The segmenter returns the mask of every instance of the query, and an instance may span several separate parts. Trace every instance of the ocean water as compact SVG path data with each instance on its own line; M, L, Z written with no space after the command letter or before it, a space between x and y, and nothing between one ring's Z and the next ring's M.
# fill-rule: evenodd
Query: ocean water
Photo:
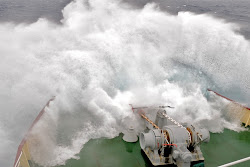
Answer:
M129 124L133 124L139 132L142 121L138 121L138 117L132 113L129 104L137 106L149 106L170 105L176 107L167 113L180 122L191 122L207 129L215 135L224 131L224 127L237 132L243 131L239 121L229 118L224 109L228 102L216 97L211 101L207 100L207 88L215 89L249 107L250 87L249 11L250 6L248 1L216 1L210 0L194 1L118 1L112 0L38 1L0 0L0 140L0 166L12 166L19 143L32 122L46 102L54 95L56 98L32 133L37 137L37 143L30 146L34 161L42 166L66 165L68 159L79 159L79 154L90 139L107 138L114 138L127 128Z

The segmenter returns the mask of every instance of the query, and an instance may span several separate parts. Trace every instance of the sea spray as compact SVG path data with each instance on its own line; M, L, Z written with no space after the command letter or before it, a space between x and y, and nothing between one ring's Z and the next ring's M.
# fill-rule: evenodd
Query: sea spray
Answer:
M140 106L149 106L170 105L176 108L168 113L179 122L194 122L214 132L222 132L224 127L239 131L239 125L228 121L222 113L223 107L227 102L219 100L215 101L207 101L204 90L208 87L214 87L225 90L235 87L243 89L244 95L249 97L249 53L249 42L234 32L236 26L206 15L197 15L187 12L181 12L176 16L160 11L155 4L148 4L142 9L132 9L128 6L116 1L91 0L87 1L77 0L64 7L62 25L56 25L44 19L39 19L36 23L15 25L10 23L0 24L0 53L1 57L0 68L0 102L1 106L0 129L1 144L0 161L5 166L12 165L18 144L39 111L50 97L55 95L56 99L47 110L41 121L37 124L32 133L32 138L36 137L31 146L31 151L34 161L43 166L51 166L64 164L67 159L75 158L85 143L92 138L106 137L111 138L116 136L125 129L129 122L139 129L141 124L136 115L132 113L129 104Z

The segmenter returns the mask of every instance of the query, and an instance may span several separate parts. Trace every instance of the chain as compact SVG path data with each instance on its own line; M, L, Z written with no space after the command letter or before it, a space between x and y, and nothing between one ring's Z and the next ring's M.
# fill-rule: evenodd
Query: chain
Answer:
M182 125L172 118L166 114L164 113L162 113L162 115L172 122L179 127L183 128L187 131L189 139L189 143L191 143L191 135L189 131Z

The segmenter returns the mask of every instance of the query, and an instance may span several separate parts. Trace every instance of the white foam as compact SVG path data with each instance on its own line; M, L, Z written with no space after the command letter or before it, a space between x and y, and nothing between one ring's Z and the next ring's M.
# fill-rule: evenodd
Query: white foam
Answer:
M67 159L74 158L88 140L92 138L107 137L111 138L119 134L129 124L134 124L138 131L140 124L138 118L133 115L129 105L131 103L137 106L171 105L176 108L168 113L179 122L194 122L209 129L213 132L221 132L224 127L239 131L239 125L225 118L222 107L228 103L218 100L214 102L208 101L203 94L204 87L215 86L225 90L230 89L236 85L244 90L246 95L249 96L249 53L249 42L234 32L235 26L205 15L196 15L186 12L180 12L176 17L161 11L153 4L148 4L141 10L131 9L117 1L99 0L91 0L87 1L77 0L70 3L63 11L62 25L56 25L42 18L33 24L0 24L0 53L1 57L0 72L1 136L0 148L11 148L8 153L0 151L0 161L7 167L14 161L15 151L23 135L42 107L52 95L57 95L56 99L36 128L33 133L36 138L31 149L34 160L41 165L48 166L64 164ZM5 153L11 156L7 161L4 157Z

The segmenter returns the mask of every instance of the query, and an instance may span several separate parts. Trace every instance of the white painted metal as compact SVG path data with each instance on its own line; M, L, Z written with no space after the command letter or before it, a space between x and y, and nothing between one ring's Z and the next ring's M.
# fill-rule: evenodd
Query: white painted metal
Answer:
M246 157L248 158L244 158L230 163L219 166L220 167L226 167L238 164L246 161L250 160L250 157Z

